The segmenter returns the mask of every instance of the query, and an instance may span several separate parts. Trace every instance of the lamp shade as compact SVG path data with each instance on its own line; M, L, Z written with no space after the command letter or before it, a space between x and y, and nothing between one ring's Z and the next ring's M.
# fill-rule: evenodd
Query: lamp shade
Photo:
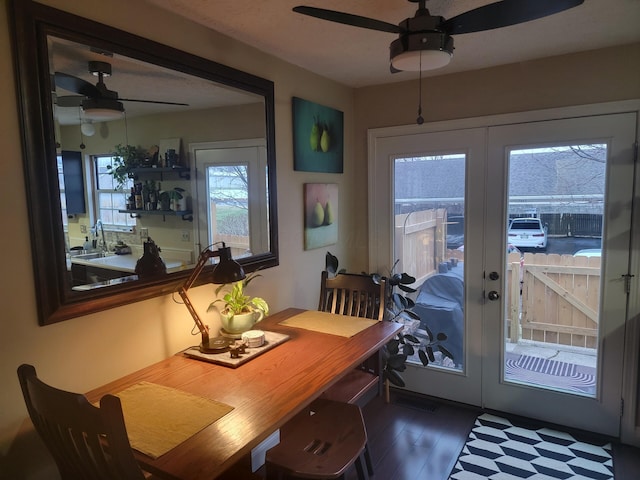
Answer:
M124 115L124 107L122 103L116 100L102 98L98 99L86 98L88 99L83 100L82 105L83 112L86 119L94 121L106 121L119 119Z
M392 68L402 71L423 71L441 68L449 64L453 54L453 38L444 32L422 32L404 35L392 42L390 46L390 56Z
M392 64L395 69L403 71L423 71L441 68L449 64L452 57L448 52L437 50L422 50L418 51L405 52L393 58Z
M213 271L212 276L212 283L217 284L223 284L236 282L244 279L246 275L242 267L239 263L232 259L231 251L230 247L223 246L218 249L220 261Z

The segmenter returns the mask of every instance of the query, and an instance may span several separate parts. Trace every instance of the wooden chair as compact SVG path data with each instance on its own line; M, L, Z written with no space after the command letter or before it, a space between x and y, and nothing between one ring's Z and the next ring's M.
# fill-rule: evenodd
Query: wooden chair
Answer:
M281 430L281 443L268 451L266 455L266 468L267 478L280 478L284 476L308 479L344 479L347 470L355 464L359 480L365 480L374 473L368 447L366 430L359 404L365 404L371 393L380 394L382 384L380 380L381 366L380 356L376 354L335 384L309 407L284 425ZM321 287L319 310L346 316L354 316L380 320L384 318L385 283L384 278L379 285L374 283L371 277L366 275L340 274L331 279L324 270L321 277Z
M367 480L373 473L367 446L366 430L360 408L356 405L319 399L281 427L281 443L266 452L265 466L267 479L295 478L300 479L345 479L348 469L355 464L359 480Z
M384 278L380 279L380 284L375 283L370 275L341 273L330 279L327 271L322 271L320 299L318 310L333 313L380 320L384 317L384 305L386 282Z
M60 390L50 386L38 379L35 368L30 365L22 364L17 371L28 412L36 429L54 458L62 478L66 480L108 480L143 480L147 478L136 461L128 439L123 417L120 399L112 395L106 395L101 399L99 408L92 405L83 395Z
M370 275L348 274L340 274L330 279L327 272L323 270L321 278L321 288L319 306L318 310L343 315L347 315L382 320L385 312L385 295L386 283L385 279L381 279L380 284L375 284ZM321 396L327 399L357 404L363 407L374 395L382 393L381 370L381 362L380 357L377 353L355 369L325 392Z

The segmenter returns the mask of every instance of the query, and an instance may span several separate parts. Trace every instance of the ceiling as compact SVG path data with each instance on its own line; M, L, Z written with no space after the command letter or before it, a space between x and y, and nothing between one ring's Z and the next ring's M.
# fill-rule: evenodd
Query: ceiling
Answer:
M179 113L199 109L217 108L263 102L262 97L204 79L114 53L96 49L90 46L53 36L48 36L48 44L50 63L50 71L72 76L94 85L98 82L98 78L89 72L89 61L107 62L111 67L113 73L103 79L108 89L116 91L119 99L123 100L127 118L163 113ZM80 101L85 97L74 91L67 90L56 84L54 93L55 115L59 125L77 125L88 120L80 108ZM170 105L154 102L180 102L186 105ZM68 106L65 99L76 106ZM134 100L126 101L125 98Z
M264 0L244 1L229 0L142 0L210 28L298 66L351 87L360 87L416 79L417 72L389 73L389 45L396 35L328 22L292 12L294 6L303 5L339 11L372 18L394 24L414 15L418 5L407 0ZM453 59L449 65L439 70L424 72L422 76L433 76L531 60L551 56L632 43L640 41L640 0L585 0L584 4L552 16L513 26L487 31L454 36L455 48ZM448 18L489 3L495 0L428 0L426 5L432 14Z

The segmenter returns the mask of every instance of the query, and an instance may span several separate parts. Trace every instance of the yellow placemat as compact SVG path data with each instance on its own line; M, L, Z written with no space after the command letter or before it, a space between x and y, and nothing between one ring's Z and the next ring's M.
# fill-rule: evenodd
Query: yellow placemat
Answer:
M355 335L361 331L377 323L377 320L373 320L364 318L340 315L317 311L306 311L284 320L280 324L309 330L324 333L346 337L350 337Z
M124 418L130 442L133 448L153 458L157 458L170 450L234 409L228 405L171 388L147 382L140 382L116 394L121 400Z

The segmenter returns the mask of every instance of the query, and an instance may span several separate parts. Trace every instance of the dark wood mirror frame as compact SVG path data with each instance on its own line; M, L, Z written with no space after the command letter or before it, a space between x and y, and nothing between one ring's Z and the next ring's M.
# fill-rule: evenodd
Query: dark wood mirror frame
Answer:
M65 241L61 220L60 192L58 181L50 76L47 53L47 34L87 44L263 96L265 104L269 203L268 207L270 252L239 260L247 271L279 265L276 192L274 86L273 82L102 24L28 0L15 0L8 3L13 24L13 42L19 110L22 132L22 141L35 285L40 324L45 325L174 292L189 276L190 270L173 273L159 279L130 282L119 285L87 292L72 291L66 272ZM207 277L206 272L199 278Z

